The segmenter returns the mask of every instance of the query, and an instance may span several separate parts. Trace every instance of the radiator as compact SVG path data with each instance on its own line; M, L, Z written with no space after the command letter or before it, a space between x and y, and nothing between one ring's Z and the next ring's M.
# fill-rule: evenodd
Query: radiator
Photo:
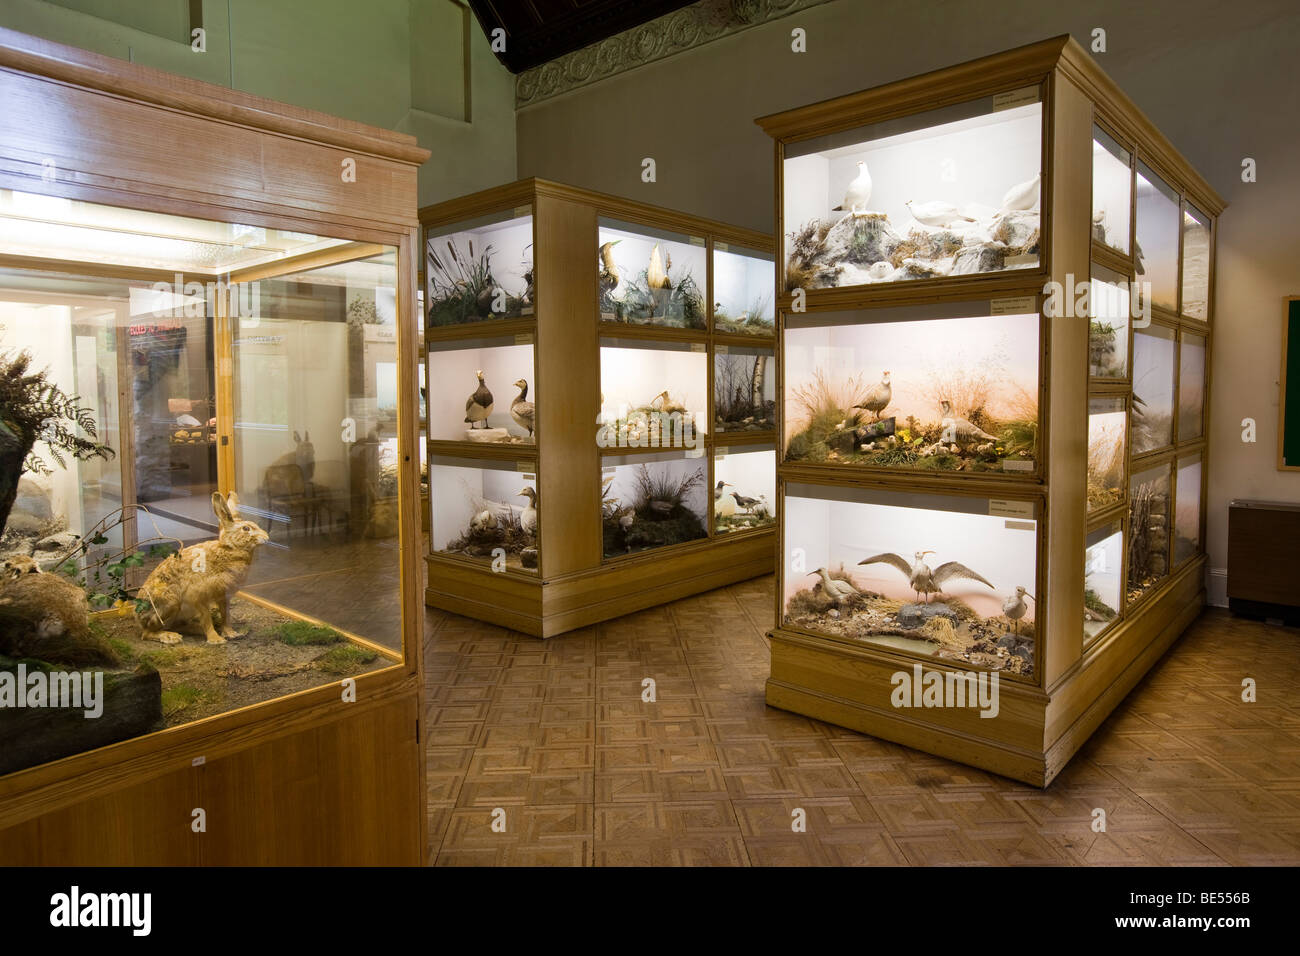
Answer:
M1234 500L1229 503L1228 573L1227 590L1229 607L1236 613L1251 617L1280 618L1291 624L1300 624L1300 504L1246 500Z

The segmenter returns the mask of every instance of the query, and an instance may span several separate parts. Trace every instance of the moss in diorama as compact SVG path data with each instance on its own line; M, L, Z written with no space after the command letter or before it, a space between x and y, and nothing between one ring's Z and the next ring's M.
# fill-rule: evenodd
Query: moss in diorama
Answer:
M354 673L375 661L378 657L378 653L372 649L348 643L331 648L316 660L316 665L324 672L336 675L346 675Z
M715 331L724 333L771 336L774 332L775 325L771 295L761 294L756 296L737 315L731 315L722 301L714 304L713 318Z
M1114 619L1117 615L1117 611L1106 603L1095 590L1089 587L1085 587L1084 596L1084 614L1085 622L1097 624L1104 624Z
M670 252L661 253L660 244L654 244L646 266L637 268L618 261L616 250L622 239L602 243L598 251L598 264L601 314L605 320L677 328L687 328L703 330L706 326L706 314L703 290L689 269L674 269Z
M765 398L765 389L771 357L763 354L721 353L715 356L714 389L715 427L720 432L771 430L775 428L775 400Z
M513 294L503 288L494 272L493 259L497 253L491 244L481 245L477 251L472 239L466 241L467 250L461 249L455 237L438 238L429 240L427 251L429 289L428 322L430 326L442 326L506 318L515 318L533 313L533 266L531 260L526 260L520 265L525 288L522 294Z
M987 472L1033 470L1037 447L1037 396L1023 388L1006 389L997 382L997 366L986 364L939 376L921 384L935 416L925 421L910 413L905 419L886 415L896 384L886 370L878 383L869 383L860 375L836 382L819 369L808 383L791 388L789 409L796 428L786 445L787 460L947 471ZM996 417L988 412L996 392L1002 414Z
M606 558L707 537L707 531L703 519L689 506L689 499L698 495L705 480L703 470L693 470L685 476L675 475L665 468L643 463L637 467L635 490L625 498L616 498L611 494L609 484L605 489L602 502L603 553Z
M293 646L336 644L345 640L342 634L330 627L313 624L307 621L293 620L281 624L273 630L275 637L283 643Z
M441 549L445 553L462 554L475 558L493 561L503 558L505 568L519 570L537 570L539 558L538 499L536 489L526 485L518 494L525 502L520 506L491 500L475 494L470 494L472 515L467 526Z

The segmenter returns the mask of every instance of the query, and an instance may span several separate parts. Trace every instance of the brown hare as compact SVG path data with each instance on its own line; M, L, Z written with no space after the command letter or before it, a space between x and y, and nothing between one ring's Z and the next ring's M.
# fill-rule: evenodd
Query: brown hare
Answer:
M219 520L220 532L218 539L189 546L163 560L150 574L137 594L137 599L147 603L137 605L136 615L144 639L170 644L182 642L181 631L205 635L208 644L219 644L241 636L230 627L229 598L245 581L257 546L268 540L268 534L254 522L240 519L238 496L232 492L225 500L218 492L212 495L213 510ZM220 634L215 626L220 622Z

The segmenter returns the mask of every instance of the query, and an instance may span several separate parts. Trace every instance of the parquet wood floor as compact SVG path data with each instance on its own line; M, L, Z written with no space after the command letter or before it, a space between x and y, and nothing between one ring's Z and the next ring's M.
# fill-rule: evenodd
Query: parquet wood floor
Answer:
M1236 865L1300 863L1300 634L1212 611L1203 615L1094 736L1046 792L889 743L767 707L764 702L773 579L764 577L544 641L429 609L425 643L430 865ZM1244 677L1258 681L1257 703L1239 700ZM1106 810L1106 832L1092 831L1094 808ZM644 678L655 680L655 701L642 702ZM795 809L804 811L805 832L791 829Z

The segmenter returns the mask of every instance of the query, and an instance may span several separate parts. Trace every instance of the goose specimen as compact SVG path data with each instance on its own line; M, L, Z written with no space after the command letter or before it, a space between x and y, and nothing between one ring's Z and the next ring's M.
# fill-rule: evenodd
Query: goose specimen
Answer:
M615 240L602 244L599 249L600 265L599 280L601 295L611 294L614 289L621 282L621 274L613 257L612 248L622 240Z
M533 402L527 401L528 387L526 380L520 379L513 384L520 390L518 395L513 401L510 408L512 418L519 426L527 430L529 439L532 440L535 427L535 406Z
M825 567L820 567L815 572L810 572L809 576L819 575L821 579L823 590L826 594L837 606L853 597L861 594L853 585L846 581L831 578L828 571Z
M752 512L753 508L760 503L759 499L744 496L736 492L732 492L731 495L735 501L738 507L747 512Z
M537 511L537 494L535 489L531 487L524 487L517 495L528 498L528 503L523 509L520 516L520 527L527 534L536 535L538 518Z
M481 533L497 529L498 524L497 519L490 509L485 509L473 516L470 522L470 531L476 533Z
M890 382L890 371L883 371L880 384L873 387L859 400L852 410L860 409L871 412L875 420L879 420L883 411L889 404L892 399L892 388Z
M1027 597L1031 600L1035 600L1032 595L1027 593L1027 589L1022 586L1017 586L1013 595L1008 595L1003 601L1002 606L1003 612L1007 619L1014 624L1017 634L1020 634L1020 622L1026 614L1028 609L1024 599Z
M875 563L883 563L891 565L907 576L911 587L917 595L925 594L926 604L930 602L930 593L942 593L942 584L946 581L957 578L965 578L978 581L993 589L993 585L973 570L964 565L954 561L947 562L932 570L925 562L924 556L936 552L927 550L914 552L914 561L910 563L900 555L893 553L883 553L860 561L859 566Z
M832 211L844 211L854 215L866 212L868 204L872 194L873 184L865 161L860 161L856 164L858 171L857 176L850 182L841 205L833 207Z
M950 400L942 399L941 404L943 417L941 422L946 432L949 428L956 444L963 445L977 440L992 442L996 442L998 438L982 430L968 420L954 415Z
M485 384L483 371L479 369L476 373L478 384L477 388L466 402L466 415L464 421L469 424L471 428L475 428L480 421L485 429L489 427L487 421L489 416L493 409L494 399L492 394Z
M953 204L937 200L923 203L916 203L909 200L904 203L915 220L926 226L939 227L947 227L958 221L969 223L977 221L961 213Z

